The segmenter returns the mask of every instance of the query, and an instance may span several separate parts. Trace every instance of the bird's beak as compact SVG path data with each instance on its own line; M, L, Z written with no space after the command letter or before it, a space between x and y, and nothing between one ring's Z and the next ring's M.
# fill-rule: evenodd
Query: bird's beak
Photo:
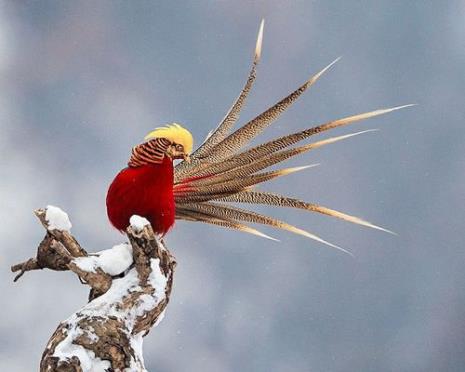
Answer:
M184 153L186 154L183 154L184 161L185 161L189 164L191 163L191 159L189 155L190 154Z

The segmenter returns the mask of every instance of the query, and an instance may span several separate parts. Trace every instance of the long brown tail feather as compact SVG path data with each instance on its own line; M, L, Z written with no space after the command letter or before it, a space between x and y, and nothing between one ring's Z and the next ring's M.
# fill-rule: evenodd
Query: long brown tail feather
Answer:
M207 158L211 161L218 161L227 157L239 150L260 133L269 125L274 121L285 111L311 86L334 64L340 59L338 58L319 72L313 76L297 89L268 109L238 129L214 147L213 147L209 153L203 156Z
M384 109L379 109L372 111L354 115L331 121L304 130L280 137L231 156L221 161L215 162L207 159L192 165L192 167L186 168L182 174L175 173L175 183L182 182L182 179L190 177L194 174L198 176L209 174L214 174L253 162L257 159L283 149L301 141L313 135L332 129L370 118L378 116L407 107L414 106L411 104L400 106Z
M287 207L305 210L319 213L334 217L353 223L394 234L396 234L389 230L362 219L358 217L347 214L322 206L297 199L288 197L278 194L266 192L252 191L243 191L238 193L218 198L215 201L222 202L247 203L252 204L261 204L280 207Z
M239 231L247 233L275 241L280 241L258 230L246 225L230 220L226 220L217 218L207 214L185 210L180 210L176 212L177 219L195 222L201 222L206 223L225 228Z
M209 215L212 217L217 219L236 220L266 225L291 232L312 239L348 254L352 255L350 252L319 237L305 230L296 227L280 220L273 218L254 212L226 205L209 203L198 203L194 204L184 204L180 210L181 212L188 211L198 212Z
M200 178L188 183L197 186L204 186L239 178L245 177L291 158L297 155L302 154L316 148L355 136L366 133L376 131L375 129L372 129L363 131L326 139L299 147L274 153L270 155L268 154L257 158L250 163L244 162L244 164L229 169L228 164L224 163L217 164L220 166L215 168L215 173L209 173L209 177Z
M187 170L193 168L200 163L199 159L203 157L210 152L212 148L222 141L228 134L238 119L242 108L251 90L256 77L256 70L260 60L262 47L264 20L262 20L259 28L254 55L253 63L246 82L242 90L216 129L208 135L204 142L197 148L191 156L191 163L184 161L176 165L177 177L181 177Z
M193 186L189 187L189 194L194 195L205 195L205 196L228 192L232 193L241 191L246 187L269 181L275 178L284 176L307 168L317 166L315 165L310 165L308 166L304 166L287 168L256 174L240 179L235 179L206 186L198 186L200 187ZM174 189L175 197L177 196L176 189ZM181 191L180 196L181 195L186 192Z
M193 153L192 157L196 158L200 158L207 154L211 149L225 138L238 119L241 110L256 78L256 68L260 60L263 36L264 20L262 20L260 26L257 38L253 63L246 83L241 92L216 129L210 134L202 145Z

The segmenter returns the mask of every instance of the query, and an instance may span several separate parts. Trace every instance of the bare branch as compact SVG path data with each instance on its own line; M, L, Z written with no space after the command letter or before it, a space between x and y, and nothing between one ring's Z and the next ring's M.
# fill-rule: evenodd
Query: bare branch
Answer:
M105 251L106 257L112 256L109 261L121 259L120 253L125 251L128 256L121 273L113 276L108 273L114 271L114 267L106 268L103 253L90 255L83 249L68 230L50 229L50 225L55 225L46 219L46 210L41 209L35 212L47 232L38 248L36 257L12 266L12 272L18 272L15 282L27 271L46 268L58 271L69 270L75 273L81 281L91 287L89 302L60 324L50 339L42 356L40 371L87 371L90 365L94 370L121 371L125 370L140 371L144 370L141 339L161 321L170 298L172 287L174 270L176 263L174 258L165 247L163 242L156 237L150 225L141 228L134 226L128 227L127 234L131 245L124 244Z
M49 229L49 223L46 219L46 209L39 209L33 212L39 219L42 224L46 230L50 232L50 234L63 244L63 245L70 253L74 257L78 257L87 256L87 252L83 249L72 235L68 231L64 231L56 229Z
M112 277L99 268L94 272L81 269L73 260L75 258L88 256L86 250L82 248L75 238L71 234L69 231L50 228L50 224L46 216L47 209L39 209L34 212L43 226L47 230L46 235L39 245L36 258L32 258L22 263L11 266L13 272L21 271L14 279L15 283L26 271L36 270L46 268L57 271L64 271L69 270L77 274L81 282L87 284L94 290L93 292L100 295L106 292L111 285Z

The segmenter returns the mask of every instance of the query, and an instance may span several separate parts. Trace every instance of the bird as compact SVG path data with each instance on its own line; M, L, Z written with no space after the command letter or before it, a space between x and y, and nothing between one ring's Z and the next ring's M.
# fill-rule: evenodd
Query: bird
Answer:
M270 216L237 206L243 204L294 208L331 216L357 224L391 233L391 231L360 218L319 205L276 193L258 190L256 185L309 168L307 166L268 170L271 166L314 149L375 130L371 129L328 138L297 147L293 145L314 135L339 127L411 106L407 105L375 110L345 117L282 136L250 148L248 144L284 112L329 69L337 62L339 58L315 74L287 96L234 131L232 131L256 78L257 68L261 57L264 23L262 19L255 46L253 62L245 85L222 120L193 153L193 135L180 124L174 123L159 127L148 133L143 142L133 147L127 167L120 171L109 186L106 201L108 219L115 228L124 232L129 225L131 216L138 215L147 219L155 232L162 237L170 231L176 220L199 222L244 232L274 240L278 240L249 225L259 224L299 234L349 254L347 250L312 233Z

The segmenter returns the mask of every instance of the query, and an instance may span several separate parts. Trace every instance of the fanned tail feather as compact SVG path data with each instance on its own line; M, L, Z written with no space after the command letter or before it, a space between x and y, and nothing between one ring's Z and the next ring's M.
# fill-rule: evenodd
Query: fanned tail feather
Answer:
M338 58L308 80L296 90L256 117L238 129L216 145L210 148L208 152L202 150L202 161L194 161L188 165L184 162L177 166L178 175L176 181L181 177L188 177L203 168L205 168L205 164L218 162L227 158L243 147L264 130L268 126L273 122L285 111L310 87L333 65L341 58Z
M277 138L234 155L216 162L207 159L201 162L194 164L183 172L182 178L188 178L194 174L197 176L216 173L252 162L261 157L266 156L280 150L293 145L313 135L332 129L348 125L360 121L395 111L404 108L414 106L413 104L409 104L390 108L381 109L354 115L331 121L297 132ZM176 174L175 179L176 183L181 181L181 175Z
M256 77L256 70L260 60L262 47L264 23L263 19L260 25L256 43L253 63L246 82L242 90L216 129L208 135L204 142L194 152L191 157L193 162L190 167L198 163L197 159L201 158L226 137L238 119L242 108L251 90ZM183 162L177 165L177 172L181 175L185 169L189 167L189 163Z
M412 105L405 105L362 113L331 121L280 137L248 149L243 149L247 144L280 116L285 111L336 62L339 58L312 77L297 89L274 105L230 134L256 78L256 70L261 54L264 22L262 21L258 34L253 63L247 81L238 97L218 126L192 155L192 163L182 162L175 167L174 182L174 194L176 206L176 218L191 221L197 221L240 231L275 240L275 239L243 223L256 223L284 230L307 237L349 254L345 249L328 242L313 234L284 222L265 215L231 206L223 203L243 203L295 208L323 214L356 224L391 233L391 231L360 218L318 205L282 195L252 190L256 185L309 167L297 167L261 172L274 165L313 149L361 134L373 131L373 129L332 137L298 147L291 147L297 143L319 133L398 110Z
M187 204L182 206L179 210L182 212L188 211L197 212L211 216L213 219L224 220L236 220L266 225L291 232L312 239L348 254L352 256L352 253L313 234L305 230L301 229L282 221L254 212L230 206L210 203L199 203L195 204Z
M235 123L238 120L240 112L250 92L256 77L256 69L260 59L263 35L264 20L261 22L257 39L253 63L246 84L237 98L217 128L212 134L208 136L204 143L194 152L193 157L201 157L206 154L216 145L224 139Z
M310 87L333 65L340 59L338 58L308 80L297 89L268 109L238 129L222 141L211 150L207 157L209 160L218 161L231 155L244 146L260 133L280 116L285 111Z
M258 157L255 160L245 161L240 165L231 167L231 163L224 162L208 168L205 172L198 171L200 176L205 176L189 182L189 184L196 185L209 185L211 184L247 176L281 162L319 147L362 134L370 132L377 131L376 129L371 129L362 131L326 139L299 147Z
M225 228L239 231L247 233L264 238L275 241L280 241L258 230L246 225L230 220L220 219L211 215L202 213L185 210L177 210L176 215L178 219L195 222L201 222L206 223Z
M362 219L358 217L347 214L322 206L315 204L302 201L298 199L292 198L277 194L267 192L249 191L243 191L238 193L220 197L214 201L225 202L257 204L261 204L280 207L287 207L305 210L319 213L338 218L352 223L387 232L392 234L396 234L389 230Z
M175 187L174 191L178 204L183 202L182 194L188 194L200 196L208 196L223 193L234 193L243 190L248 187L261 183L299 171L312 167L317 166L317 164L311 165L287 168L253 175L246 178L229 180L225 182L220 182L216 184L206 185L208 186L201 185L197 188L196 185L189 186L187 193L185 188L178 192Z

